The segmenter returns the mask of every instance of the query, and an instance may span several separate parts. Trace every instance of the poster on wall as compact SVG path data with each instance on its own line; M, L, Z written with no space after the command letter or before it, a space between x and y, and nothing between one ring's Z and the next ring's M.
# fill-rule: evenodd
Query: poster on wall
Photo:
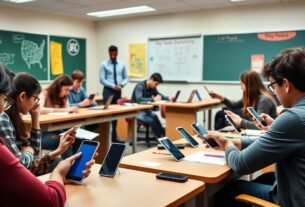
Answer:
M136 44L129 44L129 77L139 78L143 78L146 77L146 44L144 43L140 43Z

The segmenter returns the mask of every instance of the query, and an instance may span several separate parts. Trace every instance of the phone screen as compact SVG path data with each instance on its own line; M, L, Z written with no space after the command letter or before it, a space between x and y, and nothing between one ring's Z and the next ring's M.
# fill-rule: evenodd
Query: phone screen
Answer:
M215 140L206 138L203 137L203 135L207 134L207 132L203 127L203 126L198 123L194 123L196 124L192 124L193 129L195 130L198 135L200 135L203 140L212 148L217 147L218 145Z
M239 133L241 133L241 129L237 126L231 117L227 115L225 115L225 116L227 120L231 125L231 127L232 125L234 129Z
M200 102L202 100L201 96L198 90L195 91L195 92L198 99Z
M66 176L67 179L78 181L82 181L82 180L84 176L82 172L82 171L86 169L86 163L91 160L95 153L99 145L99 143L97 142L89 141L85 140L85 142L84 140L79 148L78 152L82 152L81 156L75 160Z
M99 172L100 175L108 176L112 177L115 176L116 171L118 167L120 161L125 150L126 146L123 144L121 144L113 143L110 148L102 165Z
M179 150L169 139L165 137L166 138L159 138L158 141L173 155L175 159L179 161L185 157Z
M184 128L180 127L178 127L177 130L193 147L197 147L199 144Z
M252 116L257 120L264 126L268 125L266 124L255 110L253 107L247 107L247 109Z

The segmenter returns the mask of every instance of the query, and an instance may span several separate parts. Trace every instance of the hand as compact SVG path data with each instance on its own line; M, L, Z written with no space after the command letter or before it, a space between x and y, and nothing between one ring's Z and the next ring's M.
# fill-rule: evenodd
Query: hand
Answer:
M238 115L228 110L224 110L225 113L232 118L232 119L237 126L240 127L242 120L242 118Z
M267 114L263 113L261 114L260 115L260 116L262 119L267 125L268 126L264 126L259 123L255 118L254 120L255 124L257 127L258 128L261 130L268 131L270 127L274 121L274 119Z
M79 108L75 106L73 107L69 107L68 110L69 113L78 113L79 112Z
M121 91L122 87L120 85L116 85L114 89L117 91Z
M157 96L153 97L154 101L158 101L162 100L162 99L161 95L155 95Z
M60 140L58 148L55 150L58 153L57 156L61 154L66 151L69 147L75 143L75 138L76 132L72 129L74 128L71 128L60 137Z
M235 146L233 142L231 140L225 139L221 133L219 132L211 132L202 136L205 136L203 137L210 139L214 139L217 143L218 145L219 146L214 149L225 151L227 147L231 146ZM204 143L205 145L205 142ZM206 146L207 148L207 145Z
M33 154L34 154L34 149L30 146L24 146L26 147L22 147L21 151L23 152L21 153L29 152Z
M92 104L94 100L92 99L87 99L89 98L85 99L81 102L79 104L80 107L86 107L92 105Z
M38 103L37 102L29 112L32 118L37 118L39 116L40 112L40 104Z
M214 91L211 91L210 89L209 93L212 98L218 99L222 101L224 100L224 97L220 94Z

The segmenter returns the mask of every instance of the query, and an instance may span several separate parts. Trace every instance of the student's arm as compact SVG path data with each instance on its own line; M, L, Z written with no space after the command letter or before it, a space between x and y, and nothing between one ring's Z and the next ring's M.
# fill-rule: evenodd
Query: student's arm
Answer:
M0 173L0 185L3 190L1 190L0 201L0 205L4 204L11 206L25 206L38 207L45 206L60 207L64 207L66 199L66 195L64 187L62 182L52 181L48 181L44 184L40 181L28 170L22 166L19 162L7 149L3 144L0 144L0 164L1 168Z
M122 75L123 80L122 81L119 85L122 87L126 86L128 82L128 73L126 68L124 64L123 66Z
M167 96L165 96L162 94L156 89L155 90L156 95L160 95L162 98L162 100L169 100L169 97Z
M134 93L135 99L137 103L141 102L154 101L152 97L144 97L144 91L145 89L143 84L137 84L134 90Z
M103 85L105 86L103 87L108 87L113 89L115 88L115 84L112 83L107 80L106 75L107 75L106 73L106 69L103 63L100 67L99 75L100 79L100 83Z
M232 101L226 98L224 98L223 103L230 108L235 109L239 109L243 107L243 103L242 100L236 101Z
M301 121L298 116L293 111L288 110L283 114L277 118L269 130L245 149L241 151L234 147L228 147L226 150L226 158L228 163L232 168L235 171L240 174L249 174L278 161L296 152L301 150L305 148L304 137L304 128ZM242 140L242 145L247 145L248 140Z

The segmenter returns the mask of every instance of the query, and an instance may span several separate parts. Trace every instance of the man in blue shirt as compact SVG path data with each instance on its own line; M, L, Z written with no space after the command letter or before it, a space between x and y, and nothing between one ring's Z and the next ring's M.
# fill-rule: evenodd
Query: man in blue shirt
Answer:
M117 60L118 50L119 49L115 46L113 45L109 47L109 57L111 58L105 61L101 64L99 73L100 83L104 86L103 93L103 102L105 105L108 99L111 95L114 95L111 104L116 104L118 99L122 98L121 97L122 88L128 83L128 73L126 68L123 62ZM112 124L112 141L114 142L118 142L117 138L116 129L117 121L113 121Z
M69 94L69 102L70 106L76 106L81 108L85 107L96 106L97 104L93 97L93 99L89 99L85 90L82 86L84 75L81 70L74 70L71 75L72 81L73 79L73 84L72 89Z

